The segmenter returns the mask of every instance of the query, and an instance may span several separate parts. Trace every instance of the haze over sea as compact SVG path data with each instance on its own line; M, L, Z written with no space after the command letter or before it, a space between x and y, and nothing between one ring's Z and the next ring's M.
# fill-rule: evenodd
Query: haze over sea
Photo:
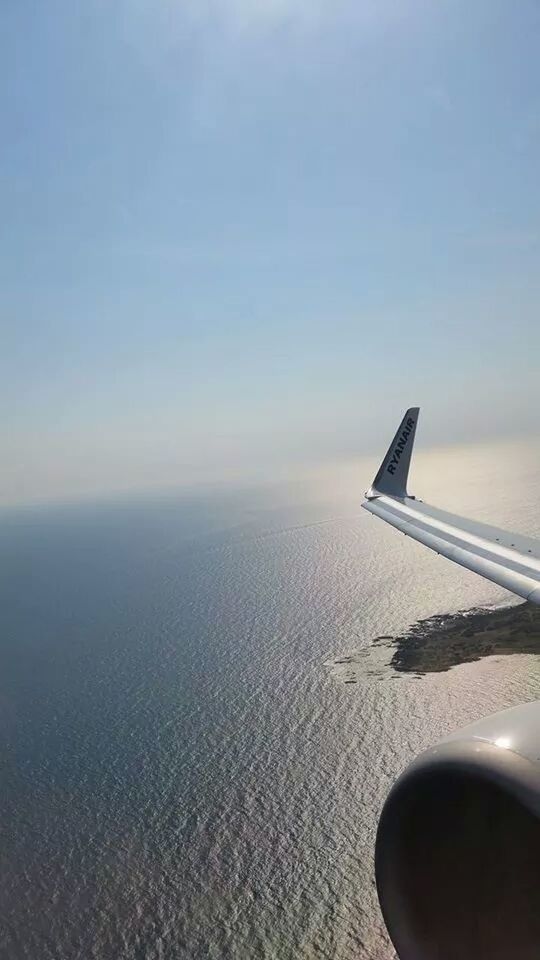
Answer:
M386 960L393 956L378 908L371 865L377 817L392 781L417 752L451 730L495 710L540 696L540 666L536 656L496 657L420 678L393 674L388 666L353 685L342 684L324 664L383 635L400 633L421 616L511 601L511 596L394 532L358 508L377 464L372 460L337 465L281 487L218 491L126 503L31 508L3 513L0 678L2 879L0 956L46 960L152 958L314 958ZM515 442L417 453L411 485L412 492L443 507L539 537L540 446Z

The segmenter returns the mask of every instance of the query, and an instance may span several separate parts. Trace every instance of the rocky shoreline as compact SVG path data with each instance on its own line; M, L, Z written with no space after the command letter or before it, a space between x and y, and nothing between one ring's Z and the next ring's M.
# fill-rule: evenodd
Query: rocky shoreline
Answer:
M390 664L397 671L419 674L445 671L458 664L475 661L490 655L540 654L540 607L526 602L515 606L491 610L477 609L452 615L438 615L418 622L404 635L394 639L392 645L395 649Z

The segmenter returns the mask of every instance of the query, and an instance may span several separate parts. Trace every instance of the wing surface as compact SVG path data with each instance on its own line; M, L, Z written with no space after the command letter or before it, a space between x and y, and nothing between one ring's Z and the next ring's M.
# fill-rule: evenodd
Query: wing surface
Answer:
M419 408L411 408L406 414L362 506L367 510L436 552L496 583L523 598L540 604L540 541L446 512L407 495L406 491L410 459ZM404 424L414 421L407 437L403 437ZM392 494L393 485L402 495ZM394 470L388 473L388 466L393 466Z

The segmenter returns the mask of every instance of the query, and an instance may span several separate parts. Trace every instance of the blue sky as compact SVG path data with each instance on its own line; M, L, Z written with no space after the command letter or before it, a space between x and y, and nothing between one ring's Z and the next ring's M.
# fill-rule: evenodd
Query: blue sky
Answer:
M4 463L0 500L4 503L246 478L379 449L407 404L424 406L424 442L477 440L537 432L540 280L540 7L536 1L382 0L372 3L355 0L85 0L19 0L0 5L0 97L2 110L0 276L3 341L1 378Z

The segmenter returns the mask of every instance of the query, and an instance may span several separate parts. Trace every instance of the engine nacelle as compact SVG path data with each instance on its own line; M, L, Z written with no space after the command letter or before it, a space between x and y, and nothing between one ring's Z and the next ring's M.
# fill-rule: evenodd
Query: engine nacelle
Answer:
M400 960L540 960L540 701L501 712L464 729L421 755L400 777L389 794L379 822L375 858L377 886L384 919Z

